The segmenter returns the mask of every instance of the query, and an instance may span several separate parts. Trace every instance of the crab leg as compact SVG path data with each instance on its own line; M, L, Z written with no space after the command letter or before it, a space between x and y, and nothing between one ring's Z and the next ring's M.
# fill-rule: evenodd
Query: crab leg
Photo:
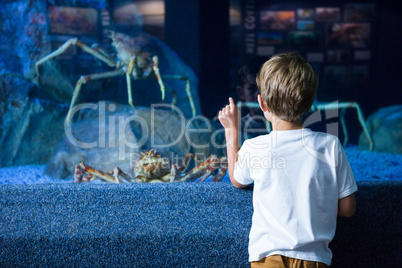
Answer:
M218 160L218 158L214 155L213 155L189 172L186 176L182 178L182 181L190 181L199 178L202 173L202 175L198 182L204 182L211 174L213 175L212 180L214 182L220 182L224 175L225 175L227 170L226 157L223 157Z
M194 168L182 178L181 179L180 181L184 182L185 181L193 181L201 176L205 171L209 172L208 169L209 166L215 161L216 161L216 156L214 155L212 155L209 157L204 161L200 164Z
M128 94L129 102L130 106L132 106L135 110L135 107L133 103L132 96L131 79L131 74L133 70L136 63L136 58L134 57L132 57L126 71L126 78Z
M196 112L194 103L191 92L190 87L190 83L188 79L186 81L186 92L189 98L190 104L192 109L192 113L194 117L196 113Z
M91 179L86 176L84 178L84 175L85 169L80 166L81 165L76 165L75 169L74 178L74 182L77 183L82 182L86 182L90 180Z
M118 167L116 167L112 172L114 178L120 181L120 182L127 183L132 182L136 183L143 182L134 178L134 179L129 176Z
M114 177L106 173L88 166L81 162L80 164L76 165L75 172L75 182L79 182L90 181L83 178L84 173L89 173L89 174L106 182L113 183L120 183L121 181L116 177Z
M186 80L186 87L185 89L188 96L192 111L192 115L195 116L196 112L196 111L193 99L191 92L190 86L190 82L188 78L184 76L176 75L162 75L162 78L165 79L183 80Z
M349 137L345 121L345 117L346 111L345 109L340 109L340 115L339 117L343 132L344 136L344 140L343 145L345 148L349 139Z
M193 115L195 115L195 108L191 94L190 90L190 86L189 82L187 78L181 76L167 75L160 75L158 64L158 58L159 57L155 56L152 58L153 62L153 69L161 90L162 96L162 102L164 101L166 89L162 79L174 79L185 80L187 79L186 87L186 91L189 97L190 102L192 109ZM173 97L172 104L171 102L172 107L174 107L177 101L177 97L176 92L168 87L167 87L169 92L170 92Z
M185 172L187 170L189 163L190 160L193 159L197 162L198 160L198 158L194 155L188 152L182 161L182 162L178 167L176 164L172 164L170 174L165 176L168 176L170 182L181 181L180 174L181 173Z
M210 166L206 166L204 170L205 173L202 176L199 180L198 182L203 182L213 173L214 169L214 168L211 164Z
M172 101L171 103L172 107L175 107L177 102L177 95L175 91L168 86L166 86L166 90L169 91L169 92L172 96Z
M105 55L105 54L100 52L96 49L90 47L76 38L72 38L67 41L61 46L56 50L47 56L38 61L35 65L35 67L38 79L38 83L40 81L39 76L39 67L45 62L64 53L72 45L80 47L85 51L104 62L110 66L115 68L116 64L113 58L109 55Z
M183 172L188 168L189 161L192 159L194 159L197 163L198 159L195 155L194 155L190 153L186 154L186 155L182 161L181 165L177 168L178 171Z
M132 94L131 81L131 77L133 70L135 73L136 69L134 68L136 65L136 58L132 57L126 71L126 76L128 95L130 107L131 106L135 109L135 106L133 105ZM162 102L164 101L165 95L165 87L160 75L158 65L158 57L154 56L152 60L153 60L153 69L155 73L157 79L162 93ZM176 98L176 93L172 90L171 92L173 96L173 99L172 106L174 106L176 102L177 96ZM134 77L138 76L134 74Z
M170 174L166 175L166 181L173 182L177 181L178 179L179 181L180 176L178 172L177 171L179 170L175 164L174 164L171 166L171 170ZM163 181L163 178L162 179Z
M157 79L160 86L161 91L162 95L162 102L164 101L165 95L165 87L161 78L160 72L159 71L158 62L158 58L159 57L155 56L152 58L153 62L153 69L155 73Z
M176 164L172 164L170 173L166 175L162 178L162 181L171 182L176 182L181 181L180 173L184 172L188 167L189 162L192 158L193 159L196 161L198 161L198 159L193 154L189 153L188 152L184 158L179 166Z
M73 109L81 89L82 85L92 80L97 80L101 79L110 78L122 75L124 74L124 71L120 70L117 70L113 71L96 74L93 74L85 76L81 76L81 77L78 81L75 87L70 105L69 110L66 117L66 124L70 126L71 122L73 114Z
M220 166L220 171L215 173L213 176L212 181L220 182L225 175L227 170L227 158L225 157L221 157L218 163L219 168Z
M206 168L206 174L203 175L199 181L200 182L204 182L212 173L212 182L220 182L225 174L226 174L227 168L227 158L222 156L219 160L215 157L214 157L211 164Z

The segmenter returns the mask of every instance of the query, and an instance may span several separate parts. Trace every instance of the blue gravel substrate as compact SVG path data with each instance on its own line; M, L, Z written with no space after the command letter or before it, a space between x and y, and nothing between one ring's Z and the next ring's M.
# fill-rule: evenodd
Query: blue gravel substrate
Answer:
M215 183L137 184L40 184L22 185L14 184L0 185L0 267L249 267L247 247L252 211L252 190L236 189L229 182ZM350 219L339 219L337 233L331 247L334 253L333 267L402 267L401 254L401 204L400 193L402 189L402 181L386 182L359 182L358 208L355 216Z
M141 267L205 267L226 264L231 267L247 266L247 241L252 212L250 191L239 191L228 183L213 183L141 184L120 185L100 184L47 184L25 185L0 185L0 267L16 267L13 265L51 267Z
M252 189L236 189L227 181L219 183L125 184L118 185L93 183L74 184L42 176L44 165L0 168L0 237L0 267L249 267L247 247L252 211ZM349 219L339 218L336 236L331 244L334 255L332 267L402 267L402 228L401 223L402 159L401 155L383 154L360 151L353 147L346 150L359 187L357 194L358 208L355 216Z

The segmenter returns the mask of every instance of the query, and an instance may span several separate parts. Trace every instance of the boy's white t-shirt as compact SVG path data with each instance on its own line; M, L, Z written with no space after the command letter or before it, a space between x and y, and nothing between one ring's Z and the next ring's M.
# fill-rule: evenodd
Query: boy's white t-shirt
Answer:
M348 196L358 190L351 168L344 151L337 137L326 133L314 132L309 129L300 129L287 131L273 131L269 134L261 136L245 141L238 153L238 159L234 171L234 177L240 184L247 185L254 182L253 201L254 210L249 238L249 261L257 261L265 257L277 254L298 259L320 262L330 265L332 257L331 251L328 247L329 242L333 239L336 227L338 200Z

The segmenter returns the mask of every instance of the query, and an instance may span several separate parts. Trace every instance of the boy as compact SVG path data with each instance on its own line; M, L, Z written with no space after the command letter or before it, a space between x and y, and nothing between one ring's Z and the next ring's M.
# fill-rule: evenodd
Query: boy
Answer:
M236 91L239 99L245 102L257 102L257 98L259 91L256 82L256 76L261 67L267 60L265 57L256 57L249 60L239 69L238 74L238 86L236 87ZM259 135L263 134L267 134L265 119L262 114L260 109L250 108L250 112L243 116L240 120L240 126L242 139L240 140L244 141L245 139L257 137Z
M318 80L314 70L306 61L295 53L277 54L263 65L257 76L257 82L260 92L258 101L266 119L272 123L273 132L246 141L238 151L238 110L231 98L229 104L219 112L219 120L225 129L230 180L235 187L242 188L254 182L253 203L254 210L249 238L249 257L252 267L327 267L331 264L332 254L328 246L335 233L337 216L351 217L354 213L356 204L354 194L357 188L351 168L338 138L328 134L316 132L304 128L300 119L310 108L315 98Z

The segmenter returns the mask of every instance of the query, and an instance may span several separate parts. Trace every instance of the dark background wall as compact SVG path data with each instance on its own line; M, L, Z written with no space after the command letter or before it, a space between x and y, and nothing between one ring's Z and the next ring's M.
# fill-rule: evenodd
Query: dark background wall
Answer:
M402 103L402 71L401 67L402 63L402 53L401 49L402 45L402 37L400 33L402 26L402 11L398 1L386 0L382 1L377 1L378 21L377 35L374 37L376 41L375 59L374 63L376 68L373 74L374 80L371 94L372 96L370 104L374 108L393 104Z
M227 97L233 93L233 83L229 74L231 62L230 47L229 9L230 1L226 0L215 1L209 0L165 0L166 21L165 26L165 40L169 46L173 48L185 62L193 68L200 80L199 92L203 114L209 117L215 116L217 112L227 101ZM377 10L376 20L372 25L372 35L369 83L368 87L356 94L350 95L346 92L341 92L339 98L343 101L355 101L359 102L366 117L373 113L381 107L402 103L402 74L400 68L402 60L402 54L400 49L402 45L402 38L399 32L402 27L402 12L398 5L398 1L386 0L376 1L298 1L293 3L299 6L305 3L317 6L334 6L341 7L347 3L375 3ZM291 1L269 1L274 4L291 4Z
M230 45L229 41L230 37L229 18L229 0L194 0L190 1L184 0L165 0L165 41L189 66L193 68L199 79L199 93L202 111L205 116L212 118L217 115L217 113L224 103L226 103L229 90L229 51Z

